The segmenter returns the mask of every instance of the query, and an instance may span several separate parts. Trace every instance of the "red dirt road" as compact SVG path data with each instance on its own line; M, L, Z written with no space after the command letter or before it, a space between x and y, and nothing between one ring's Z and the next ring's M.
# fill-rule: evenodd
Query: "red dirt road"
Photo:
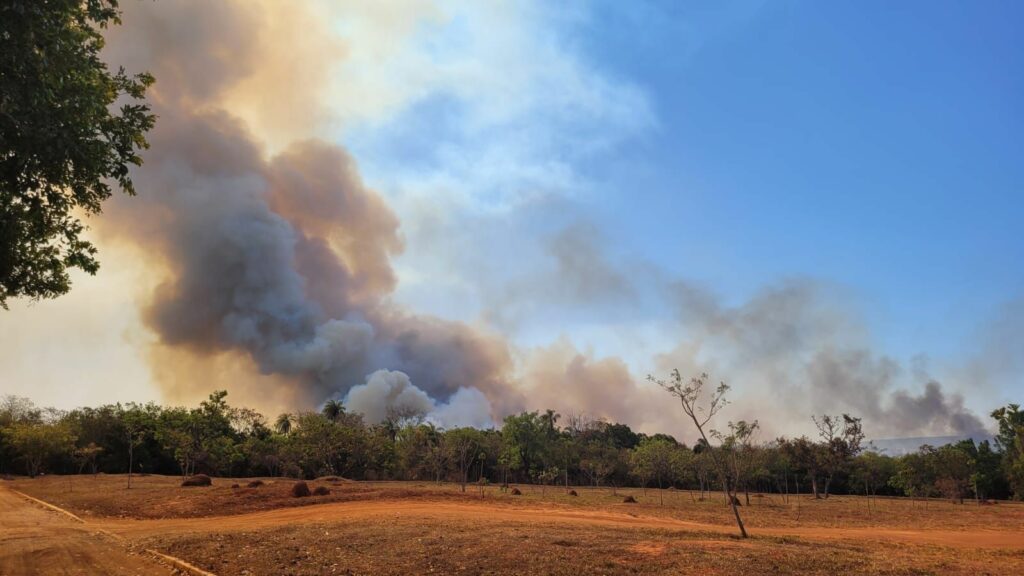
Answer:
M110 537L97 532L95 526L76 522L62 514L44 509L31 503L0 485L0 576L66 575L91 575L98 574L120 576L138 575L151 576L168 576L172 574L170 569L151 559L132 554L123 546Z

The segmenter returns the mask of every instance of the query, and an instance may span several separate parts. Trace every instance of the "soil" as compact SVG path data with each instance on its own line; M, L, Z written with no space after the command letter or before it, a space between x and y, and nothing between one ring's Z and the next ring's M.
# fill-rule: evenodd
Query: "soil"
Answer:
M146 556L135 553L116 539L98 532L93 524L76 522L63 514L41 508L0 485L0 508L3 512L0 527L0 574L25 576L63 574L148 575L168 576L173 573L171 569Z
M430 484L346 482L332 485L332 495L293 499L288 493L294 481L268 478L260 488L229 488L230 479L216 479L213 488L180 488L174 478L147 477L127 491L119 477L91 479L48 478L4 484L78 513L84 523L44 509L0 487L0 574L169 574L169 568L141 553L147 548L170 554L219 576L354 574L673 574L693 572L710 574L791 573L828 574L1024 574L1024 506L1008 503L998 506L917 505L903 501L872 503L852 497L824 502L790 502L788 506L757 504L743 509L751 539L738 539L723 501L702 502L681 491L666 493L666 506L656 505L661 495L633 492L638 504L622 504L623 490L616 495L598 489L577 488L579 497L523 487L524 495L512 499L496 491L474 495ZM844 527L832 517L849 519Z

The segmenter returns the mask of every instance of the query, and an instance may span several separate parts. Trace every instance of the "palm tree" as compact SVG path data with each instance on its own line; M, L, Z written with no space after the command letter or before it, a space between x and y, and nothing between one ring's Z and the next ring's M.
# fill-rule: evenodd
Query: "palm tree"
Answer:
M288 413L281 413L276 420L275 425L276 431L281 434L287 434L291 431L293 422L293 415Z
M345 413L345 408L342 402L336 399L331 399L325 403L322 409L322 414L331 421L336 421L339 417Z

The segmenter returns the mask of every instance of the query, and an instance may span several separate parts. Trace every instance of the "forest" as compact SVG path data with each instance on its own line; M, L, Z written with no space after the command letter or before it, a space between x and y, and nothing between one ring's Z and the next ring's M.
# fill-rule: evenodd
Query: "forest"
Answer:
M226 391L216 391L194 408L132 403L62 410L38 407L25 397L7 396L0 401L0 474L11 475L126 473L137 474L203 474L228 477L271 476L306 478L335 475L357 480L412 480L474 484L532 483L542 486L572 486L670 488L690 490L702 498L711 490L734 494L738 505L749 504L750 493L811 494L820 499L835 494L903 496L916 498L943 497L958 503L1024 497L1024 412L1014 403L991 412L997 430L993 442L966 440L942 446L923 445L916 452L900 455L883 454L866 441L860 418L850 414L814 416L816 437L762 439L758 421L729 422L724 430L701 430L701 437L693 443L664 434L640 434L624 424L578 415L563 416L551 410L511 414L493 429L458 428L441 429L413 411L391 410L383 422L371 424L336 400L328 401L321 410L282 414L271 420L253 409L229 405Z

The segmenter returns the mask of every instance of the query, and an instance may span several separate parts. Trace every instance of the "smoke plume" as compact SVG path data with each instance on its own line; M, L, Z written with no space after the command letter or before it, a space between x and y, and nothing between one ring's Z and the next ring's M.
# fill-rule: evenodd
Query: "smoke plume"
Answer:
M396 281L389 260L403 249L397 218L379 195L365 186L350 155L341 147L318 140L297 141L269 156L242 120L226 110L235 85L270 63L257 60L274 29L250 15L243 3L217 4L182 2L131 7L125 17L126 36L112 38L112 60L130 62L162 79L151 96L159 120L144 167L134 175L142 197L115 205L103 232L144 249L164 278L145 300L145 321L159 338L157 358L166 358L157 369L171 396L191 394L177 385L195 374L178 376L181 353L211 360L199 363L207 370L226 363L237 370L241 356L277 387L283 378L299 403L319 402L332 395L342 394L371 375L356 398L370 415L369 392L399 374L426 407L454 396L463 406L479 386L507 410L519 402L506 382L511 365L506 343L465 325L406 312L387 301ZM486 420L491 417L489 404L476 402ZM443 404L443 413L452 414L453 404ZM306 86L312 96L317 87Z
M314 405L335 396L376 423L391 411L412 410L441 425L487 425L518 409L547 407L625 422L648 431L684 431L676 404L633 372L625 360L578 350L567 338L543 347L517 349L492 329L419 314L396 305L390 298L397 282L392 262L405 248L399 219L381 196L364 184L355 161L344 148L317 138L296 139L294 132L311 136L334 121L324 113L324 78L346 52L306 4L180 1L126 5L125 24L113 32L108 48L111 61L154 74L158 81L150 98L159 117L143 167L133 174L140 197L112 201L99 232L137 250L158 282L140 288L144 320L156 338L150 354L154 375L170 398L191 400L215 386L225 386L241 400L278 408ZM641 308L649 312L655 298L677 313L664 327L675 347L649 351L651 371L708 372L735 385L737 402L731 418L756 418L787 431L806 429L811 414L844 411L864 417L867 428L878 435L978 432L983 426L958 397L929 378L918 393L910 392L899 362L873 353L864 329L816 282L797 280L764 290L738 306L727 306L713 293L675 280L653 266L626 268L609 259L592 226L573 223L544 244L552 272L511 279L480 315L500 327L514 324L515 315L543 312L523 298L609 303L621 317Z

